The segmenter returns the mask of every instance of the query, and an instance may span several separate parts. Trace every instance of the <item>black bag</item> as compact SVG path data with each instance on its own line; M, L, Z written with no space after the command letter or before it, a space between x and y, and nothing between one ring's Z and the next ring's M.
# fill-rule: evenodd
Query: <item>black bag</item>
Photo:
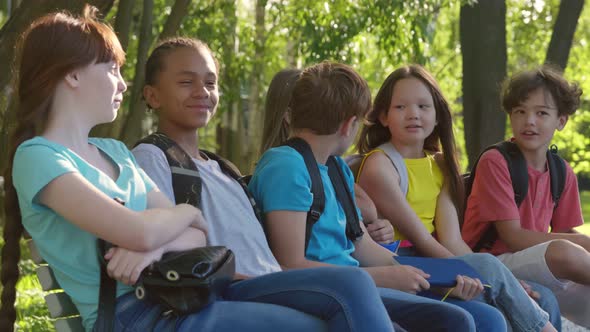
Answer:
M135 294L138 299L145 299L160 304L170 313L180 315L197 312L220 297L232 281L235 271L235 261L233 252L228 248L221 246L210 246L184 251L165 253L160 261L153 263L142 271L140 278L136 286Z

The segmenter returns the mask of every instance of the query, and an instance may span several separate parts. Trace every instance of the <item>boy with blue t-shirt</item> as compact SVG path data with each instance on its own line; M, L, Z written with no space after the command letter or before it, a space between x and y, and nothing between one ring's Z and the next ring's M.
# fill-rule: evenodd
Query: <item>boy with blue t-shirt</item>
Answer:
M249 188L264 214L266 233L273 253L281 265L287 268L303 268L338 265L353 266L362 266L374 279L392 319L408 330L461 330L465 328L457 326L457 319L469 320L469 329L474 329L473 317L466 310L451 304L413 295L430 287L427 273L413 267L396 264L390 251L382 247L366 235L352 241L347 235L345 213L338 200L328 173L327 161L330 156L339 156L349 147L355 137L360 121L371 107L371 96L366 82L351 68L345 65L326 62L305 69L296 83L290 102L290 125L295 137L300 139L309 146L316 161L323 186L325 201L323 212L313 226L306 248L306 218L314 197L310 191L311 179L302 155L290 146L282 146L268 150L258 163L250 183ZM461 278L461 285L455 289L454 295L469 299L480 293L472 280ZM336 163L345 180L346 189L354 198L352 173L340 157L335 157ZM498 330L506 330L506 324L501 314L491 307L496 314L488 320L498 322ZM361 222L360 228L367 233Z
M475 247L490 227L494 228L497 234L495 241L486 244L491 253L496 255L518 278L534 281L553 290L559 302L562 314L577 324L590 328L590 237L576 232L574 228L583 224L577 180L572 168L564 160L565 172L561 194L558 200L554 200L551 187L551 176L548 164L548 149L555 132L564 128L570 115L574 114L579 105L582 92L577 85L568 83L559 73L548 67L518 73L508 81L503 96L503 108L509 114L513 135L512 142L526 161L528 190L521 202L517 204L508 165L503 156L495 149L485 152L479 160L471 194L468 199L462 233L465 240L471 247Z

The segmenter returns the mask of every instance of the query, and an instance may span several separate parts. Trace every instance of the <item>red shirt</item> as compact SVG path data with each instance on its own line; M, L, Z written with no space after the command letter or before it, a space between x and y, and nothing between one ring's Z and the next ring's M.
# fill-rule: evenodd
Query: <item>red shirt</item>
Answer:
M552 219L555 229L570 229L583 223L577 180L570 166L566 161L566 183L557 208L555 210L550 188L550 175L548 170L541 172L528 166L528 192L519 208L515 203L511 180L506 161L499 151L492 149L483 154L477 166L476 176L465 213L465 220L462 230L462 235L467 244L473 248L482 235L489 223L496 221L519 220L523 229L541 232L548 232ZM497 255L509 252L508 247L498 238L490 252Z

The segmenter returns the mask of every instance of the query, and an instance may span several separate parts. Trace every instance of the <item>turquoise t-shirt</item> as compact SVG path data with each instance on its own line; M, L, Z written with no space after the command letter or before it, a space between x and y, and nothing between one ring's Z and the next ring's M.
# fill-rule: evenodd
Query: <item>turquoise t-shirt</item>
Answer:
M72 299L82 317L85 329L90 331L96 321L100 283L100 268L96 245L97 239L94 235L79 228L37 201L38 194L46 185L59 176L72 172L77 172L101 191L110 197L123 199L126 207L136 211L145 210L147 205L147 193L156 187L149 178L137 165L133 156L123 143L110 139L90 138L89 143L94 145L110 158L119 168L119 175L116 181L81 158L74 152L59 144L38 136L22 143L16 151L13 167L13 180L18 196L23 226L33 239L42 257L52 268L56 278L61 286ZM117 283L117 297L133 290L132 287Z
M267 151L258 163L249 185L249 189L265 214L272 211L308 211L312 203L311 180L302 156L296 150L286 146L281 146ZM355 249L353 243L346 236L346 219L344 211L336 198L334 189L329 178L327 166L318 163L322 180L326 200L324 212L313 227L306 254L306 259L338 265L359 266L358 261L351 256ZM338 162L345 174L348 187L352 193L354 183L353 176L350 170L341 158L337 158Z

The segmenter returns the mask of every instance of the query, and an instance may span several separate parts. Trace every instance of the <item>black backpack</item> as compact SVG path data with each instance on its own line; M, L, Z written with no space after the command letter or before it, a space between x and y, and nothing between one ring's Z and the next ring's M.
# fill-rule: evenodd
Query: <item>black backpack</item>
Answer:
M160 132L156 132L136 142L136 146L140 144L151 144L156 146L162 150L166 157L172 173L172 185L175 199L177 204L183 203L187 203L201 209L201 198L202 180L198 169L190 156L174 141L166 135ZM247 187L246 177L242 177L236 166L227 160L209 151L200 150L201 154L210 159L216 161L219 165L223 173L229 176L238 182L247 196L258 220L262 221L260 211L249 191Z
M465 209L467 205L467 200L471 192L476 173L477 165L482 155L487 151L491 149L495 149L499 151L507 162L513 189L515 202L519 207L526 196L528 191L528 174L526 161L522 153L516 144L508 141L503 141L487 147L480 155L473 166L471 172L464 176L465 194ZM553 144L547 152L548 167L550 174L550 182L552 199L554 204L554 210L558 205L560 197L564 189L566 177L566 171L565 162L557 153L557 147ZM489 225L473 248L473 252L478 252L485 248L489 250L492 248L498 236L496 229L493 225Z
M325 198L323 185L319 169L315 158L309 144L300 138L291 138L283 144L296 150L303 158L311 179L311 186L310 190L313 195L313 201L307 214L305 238L305 251L306 253L313 227L323 213L325 206ZM360 226L360 218L357 212L353 197L345 182L345 177L335 157L330 155L326 164L328 168L328 173L336 194L336 196L342 207L346 216L346 236L353 242L363 236L363 232Z

